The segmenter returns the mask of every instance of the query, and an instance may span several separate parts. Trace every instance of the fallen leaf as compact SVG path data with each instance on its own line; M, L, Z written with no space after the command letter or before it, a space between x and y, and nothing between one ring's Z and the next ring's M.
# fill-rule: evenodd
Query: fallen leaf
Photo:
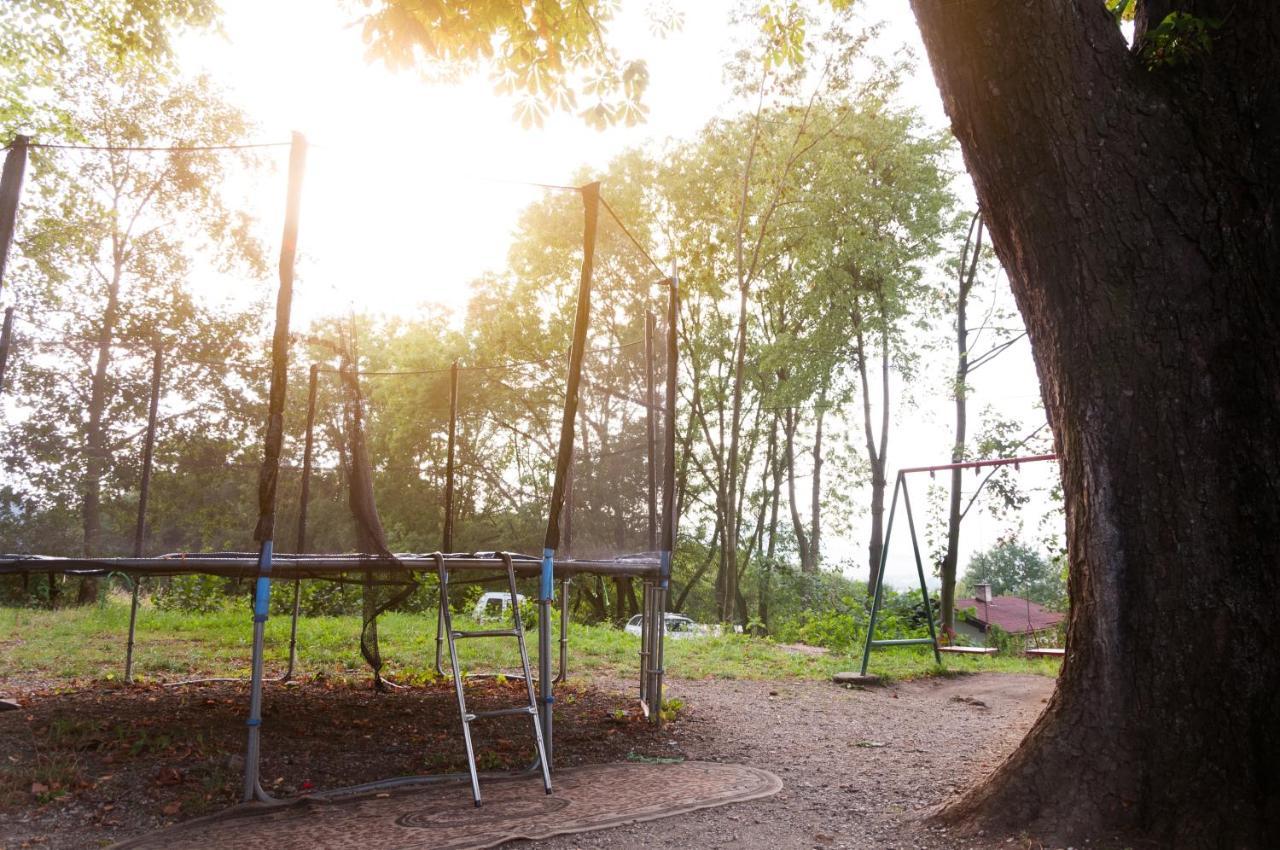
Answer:
M163 806L162 813L169 816L176 815L181 809L181 801L175 801Z
M49 791L49 787L43 783L37 782L33 782L31 786L30 791L33 795L37 795L45 793Z

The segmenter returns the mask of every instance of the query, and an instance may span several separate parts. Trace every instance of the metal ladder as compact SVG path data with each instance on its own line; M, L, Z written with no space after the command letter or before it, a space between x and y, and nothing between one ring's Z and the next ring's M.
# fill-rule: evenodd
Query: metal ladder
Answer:
M552 794L550 772L542 732L519 607L513 559L508 553L499 553L506 571L513 615L513 628L470 631L454 630L448 597L449 573L442 553L435 556L439 583L440 615L443 619L445 634L447 638L453 678L462 725L473 797L476 808L482 805L481 794L470 725L475 720L501 716L528 715L532 726L538 760L546 794ZM463 683L463 675L459 664L456 641L460 639L515 637L518 643L524 680L528 696L528 705L478 712L468 712Z

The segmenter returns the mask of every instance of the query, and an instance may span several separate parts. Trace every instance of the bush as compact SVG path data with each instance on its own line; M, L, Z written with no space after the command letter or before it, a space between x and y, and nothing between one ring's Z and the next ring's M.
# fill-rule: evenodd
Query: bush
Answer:
M316 580L302 580L300 584L299 607L300 615L308 617L358 615L362 613L362 590L360 585ZM273 581L270 611L274 616L290 616L292 612L293 596L293 584L289 581Z
M854 594L827 601L816 610L806 610L787 620L780 622L775 630L775 637L782 642L798 642L827 648L837 652L853 652L864 645L869 617L869 604L863 595ZM929 637L929 628L918 593L909 591L901 593L886 587L877 618L876 635L877 639L895 639Z
M175 576L159 584L153 592L151 597L154 605L161 610L194 613L209 613L223 608L227 602L227 580L217 576L196 574Z

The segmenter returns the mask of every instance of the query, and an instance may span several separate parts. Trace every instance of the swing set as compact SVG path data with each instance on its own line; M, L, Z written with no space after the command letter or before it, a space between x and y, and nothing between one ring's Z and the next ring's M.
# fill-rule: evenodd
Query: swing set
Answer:
M867 677L872 648L924 645L931 646L937 664L942 665L942 654L992 654L994 650L978 647L944 646L939 643L908 488L907 475L927 472L932 477L939 471L978 470L1009 466L1018 469L1024 464L1059 460L1056 454L1038 455L904 468L898 471L877 572L874 595L864 645L859 678ZM901 498L906 516L919 583L921 598L929 631L929 637L913 638L875 639L875 629L882 602L884 582L897 507ZM1064 650L1045 649L1034 652L1028 649L1028 655L1061 656Z

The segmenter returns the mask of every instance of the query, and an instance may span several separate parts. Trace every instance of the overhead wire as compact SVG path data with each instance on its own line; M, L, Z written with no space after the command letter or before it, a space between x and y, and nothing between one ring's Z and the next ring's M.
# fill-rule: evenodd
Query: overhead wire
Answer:
M667 274L626 226L605 198L601 194L600 201L601 203L610 216L632 243L641 253L657 272L665 278Z

